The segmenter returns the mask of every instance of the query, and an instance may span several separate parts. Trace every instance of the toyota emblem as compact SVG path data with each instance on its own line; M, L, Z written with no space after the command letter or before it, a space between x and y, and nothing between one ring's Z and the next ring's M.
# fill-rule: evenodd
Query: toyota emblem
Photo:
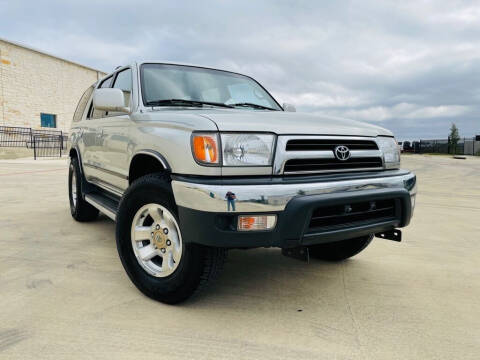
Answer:
M336 147L335 146L334 153L336 158L341 161L345 161L349 159L350 157L350 151L348 147L343 145L341 145Z

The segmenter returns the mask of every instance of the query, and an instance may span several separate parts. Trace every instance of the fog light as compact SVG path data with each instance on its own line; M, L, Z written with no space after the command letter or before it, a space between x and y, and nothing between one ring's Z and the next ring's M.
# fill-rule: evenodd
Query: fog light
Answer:
M237 227L239 231L250 231L269 230L274 228L276 223L276 215L257 215L253 216L238 216L238 225Z

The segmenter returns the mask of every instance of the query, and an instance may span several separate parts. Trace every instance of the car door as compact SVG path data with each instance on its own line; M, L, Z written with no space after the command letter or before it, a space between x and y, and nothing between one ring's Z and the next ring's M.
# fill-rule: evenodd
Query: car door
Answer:
M103 177L101 157L100 153L103 148L103 137L102 133L101 120L106 116L106 112L94 109L93 104L93 95L88 105L88 110L82 134L82 145L80 149L84 171L87 181L95 183L100 182ZM110 87L113 81L113 76L109 76L101 82L97 88L106 88Z
M76 108L73 118L70 132L70 136L71 146L79 151L81 155L83 155L85 146L84 147L83 135L85 131L86 122L85 118L88 113L88 109L96 83L87 89L82 96ZM83 161L83 156L81 158Z
M121 193L128 187L128 161L129 129L131 121L128 113L106 112L102 118L98 119L98 126L100 130L101 146L101 150L95 155L102 173L101 181L114 190ZM124 92L126 106L130 106L132 90L132 72L130 68L120 69L115 75L111 87L120 89Z

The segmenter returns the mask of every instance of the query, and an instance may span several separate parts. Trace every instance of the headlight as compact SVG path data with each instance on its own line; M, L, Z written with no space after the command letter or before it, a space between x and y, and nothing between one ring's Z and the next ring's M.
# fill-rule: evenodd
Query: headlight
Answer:
M391 137L377 137L377 143L380 149L383 153L385 165L387 169L395 168L399 168L400 164L400 150L395 139Z
M271 166L273 154L274 135L270 134L258 134L250 133L240 134L226 133L221 135L223 166Z

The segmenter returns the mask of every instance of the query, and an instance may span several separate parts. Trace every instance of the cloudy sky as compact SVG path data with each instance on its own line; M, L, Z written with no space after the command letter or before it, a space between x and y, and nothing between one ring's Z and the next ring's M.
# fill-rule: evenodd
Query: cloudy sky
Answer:
M0 0L0 37L20 42L75 61L109 72L117 66L138 59L156 59L200 64L233 70L253 76L267 87L279 101L294 103L299 111L330 114L369 122L392 129L399 139L446 137L451 123L456 122L462 136L480 135L480 1L419 1L306 1L262 0L174 1L113 0L97 1L42 1Z

